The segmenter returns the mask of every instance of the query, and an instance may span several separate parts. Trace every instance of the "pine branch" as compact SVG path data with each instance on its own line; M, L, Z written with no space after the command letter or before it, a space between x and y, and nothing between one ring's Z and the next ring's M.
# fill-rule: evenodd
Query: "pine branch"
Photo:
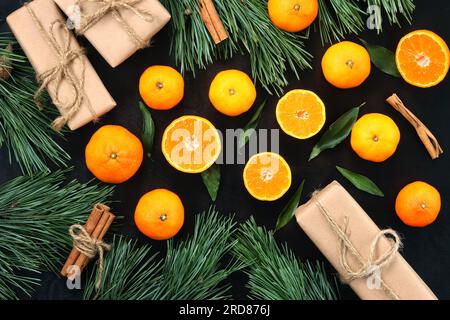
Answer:
M172 241L168 242L167 254L163 264L161 284L158 290L149 294L148 298L156 300L201 300L205 299L216 300L229 298L228 294L229 286L220 284L239 267L233 263L229 264L225 267L221 267L221 259L230 252L235 243L232 239L235 223L232 218L220 215L213 207L196 217L194 231L192 236L176 244Z
M216 46L213 42L200 16L197 1L193 0L163 0L164 4L172 14L173 38L171 49L175 54L176 63L179 64L182 72L204 69L215 60L220 58L229 59L237 53L244 52L249 53L253 79L261 84L268 92L280 94L282 90L288 83L286 76L288 68L292 70L298 79L300 70L310 68L311 55L305 50L301 36L280 30L273 25L267 15L267 2L263 0L215 0L215 6L229 34L229 39Z
M53 138L57 137L63 137L51 128L51 117L56 115L56 111L53 107L47 114L38 110L33 100L34 93L37 89L37 82L33 79L34 72L23 55L9 50L8 44L16 45L15 41L10 34L0 33L0 69L7 72L6 78L0 77L0 147L4 146L8 147L10 163L14 159L19 165L23 173L30 174L43 171L49 171L47 162L59 165L65 166L70 157L58 144ZM48 98L44 97L45 102L48 103Z
M277 245L272 232L268 232L265 228L258 227L253 217L240 227L237 238L238 240L234 250L237 259L243 262L247 267L246 272L249 276L249 280L247 286L250 291L249 297L254 299L273 300L332 300L337 298L335 283L332 283L327 277L323 266L317 262L314 264L307 262L303 263L298 261L294 254L284 244L281 248Z
M361 16L366 13L359 8L357 0L319 0L319 12L318 17L314 25L315 29L318 30L321 38L322 44L329 43L342 40L346 35L352 33L357 34L363 30L365 24Z
M148 291L155 290L156 285L160 280L161 261L156 260L157 255L150 253L151 247L147 245L139 246L135 240L128 240L122 236L114 236L112 243L112 250L106 254L104 261L104 269L101 284L101 290L98 296L95 286L96 280L96 272L91 272L87 280L84 292L84 299L121 300L141 300L145 298Z
M222 258L229 253L235 243L232 239L235 224L232 218L222 216L211 207L207 212L197 215L194 232L192 236L176 244L173 240L168 240L168 249L165 259L157 261L150 251L150 247L145 245L138 248L136 242L119 238L114 238L111 252L107 253L104 263L104 271L101 289L98 295L96 294L94 273L88 278L84 295L85 299L123 299L178 300L196 300L229 298L229 286L221 284L230 274L240 267L235 263L231 263L225 266L221 265Z
M318 30L323 44L330 43L343 40L347 34L357 34L364 30L365 25L365 21L368 17L367 12L368 6L376 5L387 17L391 25L395 24L400 26L400 14L410 24L415 6L413 0L323 0L319 0L319 12L317 21L314 24L314 29ZM379 32L383 31L380 24Z
M378 7L383 10L389 21L390 25L397 24L395 25L401 26L398 16L402 15L405 20L410 24L412 20L412 14L415 8L414 0L365 0L368 6L374 5ZM382 29L378 30L382 32Z
M93 205L98 202L105 202L112 194L112 187L102 187L91 184L82 184L74 180L68 183L64 183L67 170L60 170L53 173L39 173L32 177L28 176L18 177L0 186L0 299L10 299L17 298L15 292L19 291L26 295L30 295L34 286L38 281L36 275L26 277L22 276L23 270L36 274L41 270L55 270L57 264L61 262L65 253L62 249L66 249L72 245L67 230L71 224L84 222Z

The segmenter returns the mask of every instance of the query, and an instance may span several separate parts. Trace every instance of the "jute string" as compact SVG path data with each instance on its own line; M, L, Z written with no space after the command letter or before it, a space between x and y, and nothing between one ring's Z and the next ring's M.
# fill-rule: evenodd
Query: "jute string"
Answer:
M39 31L41 35L56 54L57 58L57 65L37 76L40 85L34 96L34 101L42 111L43 106L40 100L40 96L50 83L55 82L55 92L53 102L60 110L61 115L53 121L52 127L59 132L65 124L76 115L84 101L85 97L84 87L85 71L86 66L84 57L85 53L83 49L71 49L70 33L64 22L60 20L56 20L50 24L48 32L46 31L29 4L24 4L28 11ZM62 103L59 98L60 88L63 82L64 79L73 88L74 94L74 98L66 104ZM81 77L77 78L71 71L70 66L77 58L82 62L81 73ZM57 41L55 28L59 26L63 33L63 41L62 45ZM87 105L95 120L97 115L88 98L86 98Z
M81 26L75 30L79 34L83 34L107 14L111 13L113 18L117 21L136 44L139 50L148 46L148 42L144 41L130 25L125 21L120 12L121 9L127 9L132 11L137 16L147 22L153 22L154 18L150 12L146 10L135 7L142 0L77 0L75 4L80 9L81 17ZM82 13L81 4L89 2L98 4L99 8L93 13L89 15L83 15Z
M354 280L359 279L367 278L373 275L376 270L380 271L391 263L395 258L402 245L401 240L397 232L391 229L385 229L377 233L370 246L369 256L367 260L364 259L350 240L347 230L349 218L346 215L343 227L339 226L330 213L322 204L315 193L312 197L316 205L325 219L339 239L339 255L340 263L347 275L343 280L348 283ZM392 239L388 238L391 243L391 247L377 258L376 253L380 239L387 235L391 236ZM395 300L401 299L388 284L380 277L380 283L381 287L388 296ZM348 252L352 255L360 265L360 269L354 270L350 265L347 258Z
M98 274L97 281L95 285L96 289L99 289L102 281L103 274L104 250L109 251L112 247L108 244L107 244L101 240L96 239L92 239L86 230L83 226L78 224L75 224L69 227L69 233L73 240L73 247L81 253L90 259L94 258L98 253L99 259L99 269Z

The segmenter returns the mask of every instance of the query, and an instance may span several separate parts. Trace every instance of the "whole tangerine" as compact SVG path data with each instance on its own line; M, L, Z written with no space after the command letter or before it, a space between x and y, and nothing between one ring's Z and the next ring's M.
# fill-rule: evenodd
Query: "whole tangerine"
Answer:
M363 159L375 162L382 162L386 160L394 154L400 141L400 132L394 121L389 117L383 114L377 113L369 113L371 114L366 114L356 121L352 129L350 141L352 149Z
M85 157L86 165L93 175L103 182L117 184L125 182L135 174L141 165L143 160L143 147L141 141L134 135L124 127L116 125L105 125L96 131L92 136L85 149Z
M209 97L211 104L220 112L229 116L237 116L249 110L253 104L256 98L256 89L254 84L250 77L245 73L239 70L232 69L219 72L215 77L211 83L209 91Z
M369 53L363 46L349 41L343 41L330 46L323 56L321 64L323 73L327 81L338 88L344 89L357 87L365 81L369 75L371 70L371 62Z
M318 0L268 0L268 13L271 20L274 25L283 30L289 32L299 32L309 27L316 18L318 14L319 8Z
M146 69L140 77L139 88L140 95L147 106L153 109L160 110L168 110L178 105L183 98L184 94L184 80L181 74L172 67L160 65L155 65Z
M142 196L139 201L135 210L134 220L137 227L142 233L154 240L165 240L171 238L176 235L184 224L184 208L180 198L172 191L165 189L155 189Z
M436 188L425 182L421 181L415 181L402 188L398 194L395 203L395 209L398 216L406 225L414 227L424 227L434 222L439 214L441 207L441 197L439 192Z

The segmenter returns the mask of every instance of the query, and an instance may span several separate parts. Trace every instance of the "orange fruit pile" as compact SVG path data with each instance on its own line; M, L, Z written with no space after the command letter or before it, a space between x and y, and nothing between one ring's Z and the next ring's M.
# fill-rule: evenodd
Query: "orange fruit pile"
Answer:
M171 238L176 235L184 224L184 207L179 197L174 193L165 189L156 189L147 193L141 197L135 210L134 220L137 227L142 233L154 240L165 240Z
M400 141L400 132L394 121L389 117L385 115L377 113L371 113L363 116L357 120L351 131L351 138L350 140L352 149L363 159L375 162L382 162L386 160L394 154Z
M124 182L131 178L138 170L143 160L143 147L141 141L124 127L116 125L106 125L95 131L85 149L85 158L86 164L91 173L103 182L116 184Z
M276 115L277 121L283 131L290 136L300 139L306 139L313 136L319 132L325 123L326 115L324 103L322 101L314 92L306 90L297 89L289 92L279 100L276 109Z
M427 183L420 181L416 181L407 185L398 193L395 204L395 209L398 216L406 225L416 227L424 227L435 221L441 209L441 198L437 189Z
M418 30L407 34L399 42L396 52L396 62L398 70L405 81L416 86L426 88L436 85L444 79L449 69L449 48L443 39L432 31L426 30Z
M318 0L268 0L268 14L273 24L279 28L288 32L298 32L305 29L312 24L312 23L316 18L318 14L319 8Z
M217 110L222 113L229 116L237 116L249 110L253 104L256 98L256 88L249 76L244 72L237 70L225 70L217 74L210 85L209 96L210 101Z
M172 167L180 171L188 173L199 173L208 169L219 157L221 150L221 141L218 131L210 121L201 117L191 115L187 115L176 119L165 129L162 140L162 151L166 159Z
M344 89L357 87L365 81L369 75L371 70L371 62L369 53L363 46L349 41L343 41L330 46L323 56L321 64L323 73L327 81L336 87Z
M148 68L144 71L140 78L139 85L139 91L143 100L148 107L158 110L167 110L172 108L179 104L184 95L184 82L183 78L179 72L171 67L167 66L156 65Z
M244 169L243 176L244 184L249 193L255 198L259 200L270 201L276 200L282 197L287 192L290 187L292 178L290 168L286 161L278 154L271 152L264 152L253 155L248 161Z

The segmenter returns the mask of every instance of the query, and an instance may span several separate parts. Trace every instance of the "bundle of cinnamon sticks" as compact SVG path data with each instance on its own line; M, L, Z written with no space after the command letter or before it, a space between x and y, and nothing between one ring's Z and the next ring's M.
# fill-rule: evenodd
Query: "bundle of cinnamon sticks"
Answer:
M91 238L93 240L97 240L101 241L105 235L112 223L116 216L110 212L110 208L103 204L96 204L93 209L84 226L84 228ZM75 248L73 248L60 272L62 276L66 277L70 277L74 271L73 266L77 266L81 272L85 268L89 261L89 258L85 255L81 253Z

